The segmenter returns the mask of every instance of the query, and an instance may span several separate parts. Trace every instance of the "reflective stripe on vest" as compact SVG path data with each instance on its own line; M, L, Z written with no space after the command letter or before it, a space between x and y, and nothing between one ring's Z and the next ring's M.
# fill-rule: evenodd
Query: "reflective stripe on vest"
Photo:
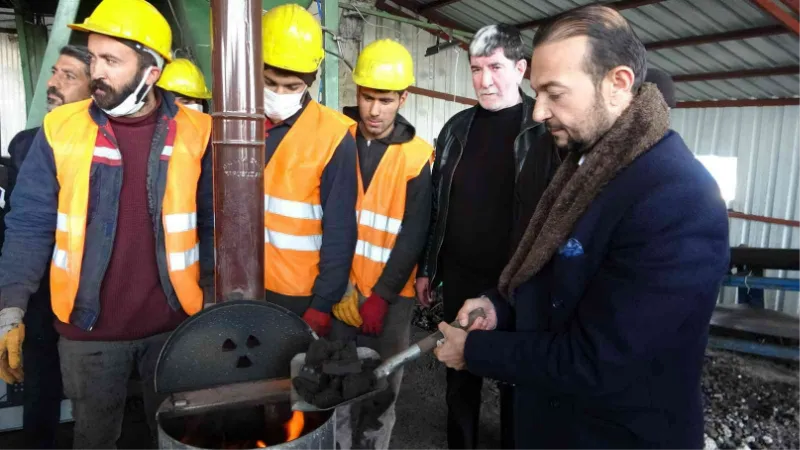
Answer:
M349 131L354 122L337 112L311 101L281 141L265 169L264 177L265 229L265 289L280 294L290 296L308 296L319 273L318 267L322 240L322 221L323 213L320 196L320 186L322 173L342 140Z
M51 292L53 311L59 320L68 324L78 290L83 259L91 166L95 164L119 167L122 163L121 153L106 135L114 136L109 125L101 130L89 114L91 99L61 107L45 117L43 127L47 140L53 151L59 185L58 210L55 245L51 267ZM203 307L202 291L199 286L199 245L197 231L196 190L186 187L197 186L200 177L201 163L211 132L211 121L209 116L178 106L178 113L170 123L161 159L169 161L162 207L162 221L165 238L165 250L170 281L183 308L188 314L194 314Z
M358 227L358 238L351 273L351 280L363 295L369 296L381 275L390 256L401 228L406 203L407 183L418 175L433 154L433 148L421 139L416 137L408 143L389 146L381 160L365 193L359 172L359 195L357 203ZM399 294L408 297L414 297L414 282L416 270L415 269Z

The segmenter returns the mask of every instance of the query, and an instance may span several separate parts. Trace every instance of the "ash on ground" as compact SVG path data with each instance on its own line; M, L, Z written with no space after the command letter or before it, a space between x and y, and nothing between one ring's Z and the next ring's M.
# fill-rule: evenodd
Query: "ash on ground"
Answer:
M441 290L434 290L431 294L431 306L427 308L423 308L417 303L413 312L412 321L413 325L424 330L433 332L437 330L438 325L443 319L443 304L441 300Z
M702 380L705 420L705 449L748 449L800 448L798 384L798 365L723 352L709 351L706 357Z

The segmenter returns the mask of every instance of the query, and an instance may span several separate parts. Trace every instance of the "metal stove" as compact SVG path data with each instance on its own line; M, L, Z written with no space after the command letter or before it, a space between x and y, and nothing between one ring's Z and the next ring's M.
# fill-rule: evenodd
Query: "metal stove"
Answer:
M291 410L289 398L291 389L290 364L295 354L304 352L315 338L313 331L300 317L280 306L260 301L233 301L215 305L193 316L174 331L163 348L156 366L155 388L158 393L170 394L157 411L159 447L164 449L293 448L334 448L334 412L296 412Z

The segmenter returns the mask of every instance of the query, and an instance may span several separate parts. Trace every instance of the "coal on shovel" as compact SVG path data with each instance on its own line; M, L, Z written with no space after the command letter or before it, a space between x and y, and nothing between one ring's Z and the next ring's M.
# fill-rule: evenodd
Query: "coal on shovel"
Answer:
M388 387L388 376L403 365L436 348L437 344L444 336L441 331L437 331L379 364L380 356L374 349L359 346L356 350L358 361L326 361L321 369L315 369L306 364L307 353L297 354L291 361L290 371L293 382L290 397L293 410L306 412L325 411L370 398L383 391ZM314 386L331 379L344 385L333 385L316 395L313 404L299 393L297 386ZM451 326L462 329L468 329L476 319L486 317L483 307L470 311L468 324L462 327L457 321L451 322ZM330 376L348 374L343 378Z

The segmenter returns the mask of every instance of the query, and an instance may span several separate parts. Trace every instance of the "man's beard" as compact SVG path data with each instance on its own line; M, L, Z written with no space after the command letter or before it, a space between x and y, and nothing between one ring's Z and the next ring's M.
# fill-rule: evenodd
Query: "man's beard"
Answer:
M113 88L102 80L91 80L90 89L93 94L93 98L96 104L103 110L110 110L118 106L129 96L134 93L140 81L139 79L135 78L118 91ZM102 90L104 94L97 95L96 90L98 89Z
M595 144L613 125L613 121L608 111L604 108L601 95L598 91L595 96L595 100L591 108L586 114L587 118L584 123L586 124L585 131L580 136L574 137L567 131L567 144L559 147L570 152L584 153L589 151Z
M63 95L59 92L58 92L54 86L50 86L46 91L47 97L47 107L48 111L51 111L57 107L62 105L66 103ZM56 100L56 102L49 97L53 96L59 99L60 103Z

